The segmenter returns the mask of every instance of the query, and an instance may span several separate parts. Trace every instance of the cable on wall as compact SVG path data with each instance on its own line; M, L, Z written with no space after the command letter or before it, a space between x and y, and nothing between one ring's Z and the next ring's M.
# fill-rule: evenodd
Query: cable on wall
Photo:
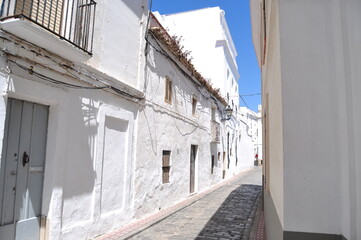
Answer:
M95 90L102 89L109 89L118 94L126 96L129 98L134 98L138 100L144 99L136 96L134 96L126 92L114 87L110 85L100 86L96 86L88 87L80 85L72 84L61 81L44 75L38 72L34 71L33 66L27 67L17 62L2 55L0 55L1 58L16 65L16 66L32 75L33 75L45 81L50 82L54 84L63 86L68 88L79 89Z

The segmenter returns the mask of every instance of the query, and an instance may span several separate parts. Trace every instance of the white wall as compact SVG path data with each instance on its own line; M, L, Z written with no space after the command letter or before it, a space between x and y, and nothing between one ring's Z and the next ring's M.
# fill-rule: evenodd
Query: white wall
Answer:
M235 143L237 136L235 135L229 140L233 153L230 159L230 165L228 169L227 134L229 130L225 122L220 121L220 111L225 109L221 103L214 101L204 88L195 84L190 76L184 73L184 66L173 58L174 62L156 51L154 47L165 50L172 57L163 45L149 37L153 46L149 46L149 52L147 56L146 83L146 100L139 113L138 148L143 150L137 152L135 183L135 205L136 217L140 218L172 205L184 199L189 196L190 174L190 153L191 145L198 145L198 151L196 165L196 178L195 191L199 192L222 180L223 169L226 169L226 179L253 165L253 160L247 154L248 146L237 148L239 157L236 167ZM171 150L171 160L170 183L162 183L162 150ZM216 115L216 121L220 123L221 129L221 140L219 144L211 141L211 108L217 108ZM173 95L171 104L164 101L165 93L165 82L167 76L172 81ZM192 116L192 97L196 97L198 101L196 116ZM214 155L215 163L213 175L211 171L211 163L212 155ZM223 159L223 152L225 152L226 159ZM218 152L221 158L218 159Z
M284 143L283 122L283 114L284 116L282 105L283 98L281 84L281 74L279 36L279 29L278 6L277 1L272 1L272 13L268 22L271 28L269 31L267 49L266 67L262 71L262 86L263 100L262 104L263 108L263 125L266 129L268 135L263 135L264 139L264 156L265 154L266 183L269 193L274 203L278 218L282 226L284 226L284 182L283 170L284 166L283 143Z
M142 72L144 59L141 50L144 46L144 33L147 23L147 0L124 0L120 1L114 0L109 0L105 1L98 1L96 7L93 57L86 63L91 66L135 88L142 89L142 83L143 77Z
M234 79L236 85L239 77L238 69L235 60L237 53L234 47L232 39L224 16L224 12L218 7L214 7L197 10L173 14L164 15L159 19L169 31L171 36L175 35L181 38L181 45L183 45L185 50L189 51L192 58L192 62L203 76L211 81L215 88L220 88L222 95L226 97L228 91L230 98L229 105L233 100L235 105L239 105L239 100L238 93L233 92L231 80ZM229 74L227 76L227 70L229 70Z
M131 98L108 89L101 90L75 89L43 80L7 61L0 61L1 94L0 103L0 136L2 142L6 106L6 102L9 97L48 105L50 110L47 142L42 212L47 218L46 230L50 239L90 239L130 222L134 217L134 180L137 133L138 104L136 98L142 96L142 92L136 90L143 87L143 69L144 65L143 52L145 19L147 10L147 1L102 1L97 4L94 39L93 57L85 64L78 64L70 62L24 41L19 41L1 31L1 36L12 40L7 41L2 38L0 42L1 49L16 56L10 58L28 69L31 65L34 71L56 80L86 87L111 85L135 97Z
M108 93L97 90L73 90L62 87L52 87L25 73L11 66L13 73L10 77L9 85L6 84L7 77L2 77L2 89L7 89L3 94L1 112L5 113L6 98L10 97L40 103L50 106L48 136L42 212L48 219L49 239L78 239L90 238L122 225L132 217L131 200L133 173L134 169L132 152L134 151L135 132L134 123L137 116L137 108L135 104L127 101ZM128 128L114 129L110 132L104 129L113 129L104 119L106 115L115 121L122 121ZM125 182L120 186L114 186L107 178L121 175ZM110 153L117 153L122 145L127 155L116 155L120 158L108 157ZM111 138L119 135L126 141L120 143ZM106 150L108 154L104 155L100 154L104 149L103 140L107 143ZM113 170L119 167L125 172L114 174Z
M337 17L338 22L337 25L338 30L334 34L335 40L338 44L335 54L338 68L334 70L338 80L336 85L338 90L339 132L339 167L341 171L341 200L342 222L341 226L343 235L349 239L357 239L361 238L361 231L359 227L361 223L361 190L360 181L361 165L357 157L361 154L359 146L361 142L361 132L359 123L361 118L361 113L359 107L361 87L359 80L360 72L360 62L359 58L360 50L358 46L360 41L361 35L360 29L355 26L360 20L361 3L357 1L336 1L333 9Z
M281 7L280 18L290 20L280 22L283 103L284 149L284 168L288 170L284 172L284 193L285 229L289 231L330 233L335 234L340 234L340 182L339 161L337 151L339 144L337 133L337 111L335 111L337 90L334 72L337 66L333 49L336 44L334 40L334 27L331 23L334 17L334 12L332 4L327 4L323 1L310 1L294 2L280 1Z
M267 35L266 63L262 65L263 93L263 109L266 116L264 123L268 134L264 135L266 146L266 180L270 182L269 192L278 216L271 216L269 208L269 199L266 203L266 221L268 238L275 239L273 224L276 218L280 218L283 231L322 233L342 235L348 239L359 239L361 215L359 177L361 169L357 157L360 153L358 146L361 139L361 129L356 122L360 122L361 113L357 105L360 100L361 85L358 77L361 73L359 55L361 51L358 46L361 38L361 30L355 26L360 20L361 3L357 1L310 1L266 1ZM262 24L254 20L253 24ZM253 41L257 41L256 35Z

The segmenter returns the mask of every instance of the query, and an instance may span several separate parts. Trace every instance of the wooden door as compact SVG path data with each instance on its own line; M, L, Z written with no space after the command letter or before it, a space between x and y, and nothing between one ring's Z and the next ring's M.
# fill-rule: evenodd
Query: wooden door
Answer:
M40 229L40 223L45 156L48 116L48 107L42 105L14 99L9 99L8 101L1 162L0 181L0 239L13 240L34 240L39 239Z

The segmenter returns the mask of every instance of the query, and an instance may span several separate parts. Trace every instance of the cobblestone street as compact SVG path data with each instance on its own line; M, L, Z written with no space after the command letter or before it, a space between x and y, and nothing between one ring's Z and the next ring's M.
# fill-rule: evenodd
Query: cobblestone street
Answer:
M261 168L259 167L214 191L184 208L167 217L161 221L126 239L138 240L171 239L177 240L192 239L258 239L255 233L251 233L257 228L252 224L258 222L254 221L259 204L261 200Z

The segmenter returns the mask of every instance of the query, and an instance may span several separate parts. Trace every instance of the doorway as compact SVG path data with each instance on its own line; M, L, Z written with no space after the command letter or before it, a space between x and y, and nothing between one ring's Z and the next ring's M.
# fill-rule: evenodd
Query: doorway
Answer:
M198 146L196 145L191 145L190 160L190 193L194 193L195 191L195 186L196 172L195 170L196 166L196 162L197 150Z
M40 233L40 223L42 200L43 185L47 131L49 108L43 105L14 99L8 99L5 124L0 173L0 239L14 240L39 239Z

